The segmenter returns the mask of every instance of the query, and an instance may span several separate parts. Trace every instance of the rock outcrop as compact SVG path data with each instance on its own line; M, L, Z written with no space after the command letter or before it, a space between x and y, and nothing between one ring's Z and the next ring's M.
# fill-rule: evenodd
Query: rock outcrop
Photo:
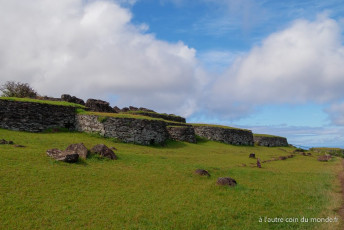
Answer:
M85 105L85 102L81 99L74 96L72 96L68 94L65 94L61 95L61 100L64 101L78 104L83 105Z
M99 112L115 113L115 110L110 106L109 102L104 101L95 99L88 99L85 105L90 111Z

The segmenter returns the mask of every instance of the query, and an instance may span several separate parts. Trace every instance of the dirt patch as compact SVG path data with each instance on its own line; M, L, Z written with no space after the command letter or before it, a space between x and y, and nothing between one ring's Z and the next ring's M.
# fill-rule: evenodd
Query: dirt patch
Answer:
M343 199L341 208L338 210L338 214L339 214L342 220L344 220L344 160L342 160L342 166L343 170L340 172L339 177L341 185L342 191L342 199Z

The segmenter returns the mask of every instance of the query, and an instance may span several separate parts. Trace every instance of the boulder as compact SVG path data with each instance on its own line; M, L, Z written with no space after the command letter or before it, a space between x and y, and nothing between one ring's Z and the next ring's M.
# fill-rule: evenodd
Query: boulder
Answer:
M280 155L279 160L286 160L288 158L285 156L281 156Z
M120 113L121 111L122 110L118 107L117 106L113 107L113 109L116 113Z
M11 145L15 143L12 141L6 141L5 139L1 139L0 142L0 144L10 144Z
M91 111L98 112L104 112L115 113L115 110L111 107L109 103L105 101L93 99L88 99L85 106Z
M197 169L196 171L195 169L195 174L197 174L201 176L206 176L210 177L210 176L209 172L203 169Z
M129 108L127 107L125 107L121 109L121 112L128 112L129 110Z
M73 144L69 145L66 149L66 151L73 151L78 154L80 158L85 159L87 158L88 150L84 145L83 143L79 143L77 144Z
M218 177L217 184L217 185L226 186L236 186L237 182L233 178L227 177L220 177L219 179Z
M332 157L331 155L321 155L323 156L319 156L317 160L320 161L324 162L328 162Z
M61 161L69 163L74 163L78 161L79 155L73 151L68 150L64 151L62 151L58 149L51 149L46 151L47 155L53 158L58 161Z
M129 106L129 110L132 111L138 111L138 108L133 106Z
M117 157L112 150L105 145L103 144L99 144L95 146L91 149L92 154L93 153L98 154L104 157L105 157L109 158L113 160L117 160L118 159Z
M69 102L78 104L85 105L85 102L81 99L74 96L72 96L68 94L64 94L62 95L61 96L61 100Z
M255 153L250 153L249 158L255 158Z

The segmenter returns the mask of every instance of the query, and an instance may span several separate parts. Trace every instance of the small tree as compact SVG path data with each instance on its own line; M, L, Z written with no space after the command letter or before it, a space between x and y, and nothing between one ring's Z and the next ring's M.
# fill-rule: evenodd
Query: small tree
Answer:
M17 97L22 98L26 97L33 98L37 97L37 92L28 85L30 84L12 81L8 81L0 87L0 92L1 90L2 94L1 96L6 97Z

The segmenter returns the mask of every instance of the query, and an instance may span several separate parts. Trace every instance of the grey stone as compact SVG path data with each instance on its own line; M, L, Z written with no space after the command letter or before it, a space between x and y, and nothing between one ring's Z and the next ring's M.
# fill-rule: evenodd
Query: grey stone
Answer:
M98 112L104 112L115 113L114 109L112 108L108 102L102 100L92 99L88 99L85 106L91 111Z
M206 176L210 177L210 176L209 172L203 169L197 169L196 171L195 169L195 174L197 174L201 176Z
M237 184L236 180L232 179L234 178L226 177L220 177L219 179L218 177L217 184L223 186L228 186L233 187L231 186L236 186Z
M98 154L102 156L113 160L117 160L118 159L117 157L112 150L105 145L103 144L99 144L95 146L91 149L92 154L93 153Z
M69 102L78 104L85 105L85 102L81 99L74 96L72 96L68 94L64 94L62 95L61 96L61 100Z
M249 158L255 158L255 153L250 153Z
M79 155L73 151L68 150L66 151L62 151L58 149L54 148L56 149L51 149L46 151L47 155L53 158L58 161L61 161L69 163L74 163L78 161Z
M79 143L77 144L73 144L69 145L66 149L66 151L72 151L78 154L80 158L85 159L87 158L88 150L84 145L83 143Z
M113 109L116 113L120 113L121 111L121 109L119 107L115 106L114 105Z
M333 157L330 155L321 155L323 156L319 156L317 159L318 161L327 162Z

